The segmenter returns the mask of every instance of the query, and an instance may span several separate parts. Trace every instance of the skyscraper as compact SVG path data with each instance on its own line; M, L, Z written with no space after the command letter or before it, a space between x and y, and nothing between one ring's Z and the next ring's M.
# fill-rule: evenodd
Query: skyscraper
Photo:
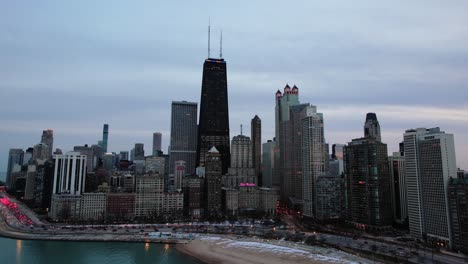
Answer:
M169 174L174 174L175 162L180 160L185 161L185 165L186 173L191 174L195 174L197 151L197 103L182 101L183 102L173 101L171 108L171 127L170 148L169 155L170 159L169 170Z
M33 156L33 160L38 161L42 161L42 162L50 158L51 157L50 155L51 153L49 145L48 145L44 143L39 143L34 146Z
M209 151L206 156L205 187L205 217L216 217L222 215L222 207L221 186L222 172L221 155L216 148L217 147L212 147Z
M290 195L299 194L293 191L293 186L292 181L295 180L291 173L292 166L290 166L291 162L289 159L291 157L292 145L291 141L294 136L291 131L292 127L290 123L290 109L292 106L299 105L299 94L298 89L295 85L292 90L288 84L284 88L284 93L280 93L279 89L276 93L275 120L275 128L277 147L277 151L275 151L275 162L274 160L275 168L273 178L273 185L280 184L280 189L281 199L283 203L288 203Z
M441 244L445 247L449 248L453 247L453 239L449 208L448 186L450 178L457 178L457 172L454 142L453 134L447 134L438 128L420 128L407 130L404 135L404 150L406 170L408 209L409 227L411 235L417 238L425 240L432 245Z
M311 218L321 216L318 218L331 218L332 212L323 212L324 206L318 206L317 193L317 182L319 178L327 176L328 168L328 151L324 136L324 128L323 113L317 113L317 106L307 106L306 111L306 116L302 120L302 126L301 130L302 140L301 144L302 154L301 160L302 168L300 169L302 172L302 184L301 182L303 201L303 215ZM329 193L325 190L329 184L325 184L326 180L323 180L324 185L321 189L322 197L329 196L332 194L340 194L340 192L330 191ZM335 211L339 212L341 208L338 207Z
M222 168L222 173L226 173L227 169L230 165L230 147L229 124L228 101L226 62L221 58L217 59L209 58L204 61L200 108L200 114L198 132L197 165L203 168L206 164L206 156L209 150L214 146L219 152L221 156Z
M156 132L154 133L153 134L153 142L152 155L157 155L158 151L161 151L162 135L160 132Z
M258 178L258 182L261 187L263 185L261 176L262 172L261 167L261 145L262 147L261 138L261 120L256 114L255 116L251 121L251 129L252 149L253 167L255 168L255 172Z
M43 130L41 138L41 143L45 144L49 147L49 151L47 159L48 159L52 157L53 147L53 130L49 129L47 130Z
M380 126L375 113L367 113L364 128L364 136L367 137L372 137L381 142L381 137Z
M23 162L24 151L21 149L11 149L9 150L8 161L8 165L7 169L6 182L7 188L12 188L13 183L11 178L11 174L14 172L20 171L22 166Z
M108 138L109 130L109 126L108 124L104 124L103 129L102 145L103 151L105 154L108 150Z
M366 137L352 140L344 150L345 155L344 159L345 165L346 191L348 220L357 227L363 229L379 229L391 227L392 222L392 216L390 190L390 180L388 168L388 162L387 145L380 142L373 137Z

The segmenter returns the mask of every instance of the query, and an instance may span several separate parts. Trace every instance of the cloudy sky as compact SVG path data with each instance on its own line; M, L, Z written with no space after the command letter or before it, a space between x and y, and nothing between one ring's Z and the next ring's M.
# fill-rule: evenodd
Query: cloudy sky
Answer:
M345 143L361 135L366 112L376 112L381 125L383 141L387 143L390 152L396 151L406 128L441 126L442 130L455 134L457 165L468 170L468 15L468 0L437 1L326 1L172 1L168 4L157 3L162 1L1 1L0 7L0 171L6 171L8 148L26 148L38 143L43 129L54 129L54 146L69 151L75 145L94 144L100 139L104 122L110 124L109 151L130 150L136 142L145 143L145 152L150 153L153 131L163 132L163 147L166 153L169 141L171 101L185 100L199 103L203 61L207 56L207 24L210 17L212 28L212 56L219 53L219 32L223 30L223 55L227 62L231 136L240 134L240 124L244 124L244 131L250 131L250 120L256 113L263 121L263 142L274 137L274 93L288 84L300 87L300 102L315 104L325 117L327 143Z

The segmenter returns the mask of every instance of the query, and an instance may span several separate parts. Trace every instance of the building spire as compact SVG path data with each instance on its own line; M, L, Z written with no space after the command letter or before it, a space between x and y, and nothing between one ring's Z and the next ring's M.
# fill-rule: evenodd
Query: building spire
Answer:
M220 58L222 58L222 31L221 29L220 38Z
M240 134L243 135L243 128L241 123L240 128Z
M209 18L208 33L208 58L210 58L210 16Z

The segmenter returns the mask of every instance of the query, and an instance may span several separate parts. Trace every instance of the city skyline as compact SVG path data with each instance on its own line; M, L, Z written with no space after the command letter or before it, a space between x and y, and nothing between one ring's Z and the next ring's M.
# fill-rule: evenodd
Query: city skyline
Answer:
M229 64L228 78L231 137L240 134L238 128L241 123L248 132L251 116L258 115L262 120L262 144L274 136L274 91L296 84L301 90L301 100L318 106L324 114L326 142L344 144L361 135L363 116L368 112L377 113L382 130L382 141L388 144L389 153L396 151L406 129L440 126L442 130L455 134L457 166L468 169L468 111L464 98L468 98L467 83L467 29L463 27L466 21L459 3L438 3L431 1L418 4L372 4L369 0L358 3L283 4L280 8L256 3L234 8L234 4L189 3L186 7L167 5L161 7L147 3L129 7L122 4L93 4L94 9L89 9L90 3L69 4L29 3L26 9L21 3L2 3L0 7L2 40L0 54L5 59L0 62L0 109L4 114L0 116L0 171L6 171L8 150L12 148L27 148L39 143L41 130L54 129L54 146L69 152L76 145L93 144L101 138L102 124L109 124L109 152L129 151L135 143L145 143L145 153L151 153L152 132L159 131L163 134L162 150L166 153L170 134L170 101L199 101L202 74L201 65L206 56L206 28L210 13L212 24L212 54L217 54L219 29L224 29L223 53ZM166 20L176 11L188 17L180 21ZM190 9L207 5L206 9L192 13ZM241 10L246 22L237 23ZM291 17L275 23L276 17ZM258 25L259 16L266 22Z

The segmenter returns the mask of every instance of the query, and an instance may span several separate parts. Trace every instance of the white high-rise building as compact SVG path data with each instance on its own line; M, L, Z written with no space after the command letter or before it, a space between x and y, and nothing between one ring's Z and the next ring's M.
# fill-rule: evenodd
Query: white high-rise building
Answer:
M54 177L53 190L53 194L66 194L79 195L84 192L86 175L86 156L82 155L78 152L69 152L64 155L54 155L53 158L55 162Z
M324 130L323 113L317 113L317 106L308 106L306 110L306 117L302 119L302 172L303 176L302 180L303 204L303 215L309 217L317 217L317 202L316 183L318 178L326 176L328 169L328 151L324 136ZM331 215L331 213L322 213L319 215Z
M426 239L428 243L441 245L448 248L452 247L452 237L449 206L448 191L448 184L451 177L456 179L457 173L455 154L454 139L453 134L447 134L438 128L420 128L407 130L404 136L404 151L406 167L407 196L408 200L408 211L410 234L419 239Z

